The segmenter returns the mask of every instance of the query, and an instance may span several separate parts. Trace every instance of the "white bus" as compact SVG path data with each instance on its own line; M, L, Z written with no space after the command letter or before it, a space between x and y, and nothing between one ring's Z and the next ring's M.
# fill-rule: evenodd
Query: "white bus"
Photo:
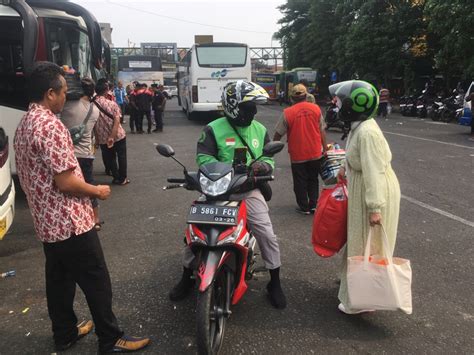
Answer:
M206 44L194 44L180 63L178 69L178 102L189 119L194 119L199 112L212 113L222 112L221 97L224 86L230 81L235 81L240 79L247 80L251 80L251 62L249 49L246 44L217 42Z
M96 80L104 75L103 64L110 70L110 49L102 37L99 24L93 15L79 5L67 1L45 0L9 0L0 2L0 126L4 128L9 139L9 148L13 173L16 173L13 155L13 137L19 122L27 109L28 100L25 85L25 77L31 70L36 61L50 61L69 68L66 78L69 87L68 99L73 98L80 92L80 78L88 76Z

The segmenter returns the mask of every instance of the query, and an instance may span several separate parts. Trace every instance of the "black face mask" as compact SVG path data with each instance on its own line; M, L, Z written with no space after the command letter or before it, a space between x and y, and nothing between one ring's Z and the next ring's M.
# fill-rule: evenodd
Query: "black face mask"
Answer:
M246 103L241 103L239 106L239 113L237 117L234 121L236 125L242 127L246 127L250 126L257 112L257 108L255 103L253 102L244 102Z

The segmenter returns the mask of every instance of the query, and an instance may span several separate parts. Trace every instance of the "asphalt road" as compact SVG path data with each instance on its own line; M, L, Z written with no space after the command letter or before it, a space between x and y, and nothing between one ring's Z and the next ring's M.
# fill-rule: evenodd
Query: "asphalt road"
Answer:
M313 252L310 242L312 217L296 214L289 161L286 150L277 156L276 180L273 184L274 197L270 204L272 218L282 252L282 282L288 298L288 308L282 311L274 310L266 299L264 288L269 278L264 272L249 283L249 290L228 321L222 354L404 353L463 354L472 353L474 346L473 250L474 222L474 142L468 141L468 127L440 124L394 115L388 120L379 121L393 152L393 165L400 182L403 195L396 255L410 259L413 267L413 315L394 312L379 312L358 316L346 316L337 311L337 284L340 256L322 260ZM129 177L132 182L127 186L113 186L111 199L101 204L101 217L105 222L100 235L111 275L114 294L114 309L124 330L131 335L149 335L153 342L144 353L175 354L196 353L194 297L179 303L169 302L167 294L181 273L180 252L187 210L195 194L184 190L162 191L167 177L180 176L181 170L173 161L159 156L154 147L154 143L169 143L175 148L177 158L194 169L195 146L203 124L187 121L174 100L169 102L164 133L148 135L128 135ZM50 323L46 307L42 245L35 239L31 218L24 197L18 196L15 220L11 231L0 245L0 272L16 269L16 277L0 279L0 354L47 354L53 352ZM272 132L281 110L277 105L260 107L258 118ZM93 334L81 340L69 353L86 354L97 352L97 341ZM78 290L76 300L78 319L90 318L82 292ZM100 158L95 165L97 182L109 183L111 179L104 175ZM340 142L340 132L330 132L330 139Z

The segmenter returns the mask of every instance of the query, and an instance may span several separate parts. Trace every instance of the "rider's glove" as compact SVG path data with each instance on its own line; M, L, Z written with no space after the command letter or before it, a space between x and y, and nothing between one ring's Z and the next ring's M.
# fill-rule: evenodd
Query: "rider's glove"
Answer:
M252 171L254 176L260 176L267 175L271 174L272 170L272 166L266 162L258 161L259 162L255 162L252 166Z

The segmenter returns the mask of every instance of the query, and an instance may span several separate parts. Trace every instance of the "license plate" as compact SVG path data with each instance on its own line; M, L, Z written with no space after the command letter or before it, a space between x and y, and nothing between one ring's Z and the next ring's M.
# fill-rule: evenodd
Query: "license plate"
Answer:
M424 107L423 105L419 105L418 104L417 109L420 109Z
M200 204L196 204L191 206L188 216L187 223L219 224L222 225L237 225L238 207L218 206L214 205Z
M6 233L6 229L7 223L6 217L0 219L0 241L3 238Z

